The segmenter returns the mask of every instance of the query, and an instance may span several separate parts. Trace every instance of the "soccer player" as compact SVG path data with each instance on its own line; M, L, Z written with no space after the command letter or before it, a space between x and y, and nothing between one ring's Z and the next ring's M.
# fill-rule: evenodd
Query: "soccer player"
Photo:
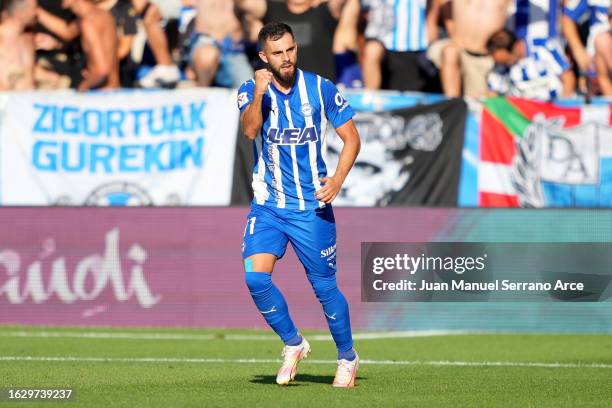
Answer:
M288 241L292 245L322 306L331 333L338 350L338 365L333 387L354 387L359 358L353 348L348 303L336 285L336 234L334 217L331 205L355 160L360 148L360 139L352 119L353 113L348 103L329 80L297 68L297 48L291 28L284 23L270 22L260 30L258 40L262 51L258 54L268 68L256 71L255 78L244 83L238 91L238 107L245 136L254 142L255 163L252 182L254 196L244 233L243 254L246 284L260 313L285 344L282 355L284 360L276 379L277 384L286 385L295 378L298 362L309 354L311 348L307 340L301 335L290 317L287 304L282 294L272 282L271 275L276 261L284 255ZM335 173L329 176L324 160L326 127L332 125L344 144Z

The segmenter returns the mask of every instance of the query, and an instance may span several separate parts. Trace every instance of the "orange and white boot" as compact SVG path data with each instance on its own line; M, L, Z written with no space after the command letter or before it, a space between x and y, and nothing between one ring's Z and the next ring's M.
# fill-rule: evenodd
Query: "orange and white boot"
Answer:
M344 388L349 388L355 386L355 381L359 364L359 357L360 356L356 355L355 359L351 361L344 359L338 360L338 365L335 377L333 383L333 387Z
M302 343L296 346L284 346L282 354L284 358L283 363L277 374L276 382L280 385L288 385L290 381L293 381L296 375L298 363L309 355L311 349L310 345L306 339L302 337Z

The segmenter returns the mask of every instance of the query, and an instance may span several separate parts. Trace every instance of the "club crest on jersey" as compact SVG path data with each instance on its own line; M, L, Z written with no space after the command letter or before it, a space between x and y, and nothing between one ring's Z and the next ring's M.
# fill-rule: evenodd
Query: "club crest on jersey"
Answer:
M306 103L301 106L301 112L304 117L308 117L312 116L313 111L312 106L308 103Z
M303 128L287 128L280 130L277 128L271 128L268 130L266 139L269 143L283 145L302 145L311 142L315 142L319 141L317 132L314 126Z

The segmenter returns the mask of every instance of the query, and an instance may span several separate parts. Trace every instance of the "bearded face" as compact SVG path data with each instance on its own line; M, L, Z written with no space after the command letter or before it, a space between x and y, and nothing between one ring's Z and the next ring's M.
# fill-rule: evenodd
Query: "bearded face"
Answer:
M297 46L292 35L286 32L283 36L277 39L270 39L266 41L264 49L260 54L261 59L268 64L268 68L279 82L283 84L291 85L295 79L297 60Z

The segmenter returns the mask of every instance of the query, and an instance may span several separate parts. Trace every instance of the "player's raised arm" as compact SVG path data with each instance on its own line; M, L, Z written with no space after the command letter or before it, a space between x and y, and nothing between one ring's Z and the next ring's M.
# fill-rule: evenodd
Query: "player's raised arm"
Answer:
M239 91L238 98L238 103L239 107L242 111L241 116L241 121L244 134L248 139L253 140L257 137L263 123L262 108L262 104L263 98L272 80L272 73L264 68L255 72L255 80L254 87L252 80L243 85Z

